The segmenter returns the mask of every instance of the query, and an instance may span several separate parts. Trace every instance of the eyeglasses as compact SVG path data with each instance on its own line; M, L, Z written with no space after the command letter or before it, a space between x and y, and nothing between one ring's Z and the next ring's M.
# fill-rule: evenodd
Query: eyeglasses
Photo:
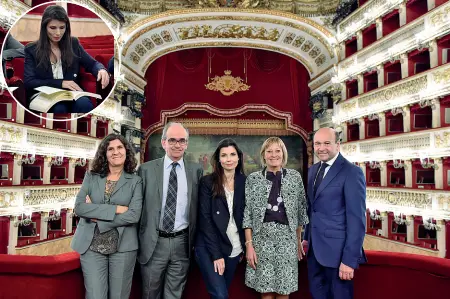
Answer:
M168 144L172 146L175 145L177 144L175 143L179 143L182 146L186 145L188 142L188 140L184 138L177 139L175 138L170 138L168 139L167 140Z

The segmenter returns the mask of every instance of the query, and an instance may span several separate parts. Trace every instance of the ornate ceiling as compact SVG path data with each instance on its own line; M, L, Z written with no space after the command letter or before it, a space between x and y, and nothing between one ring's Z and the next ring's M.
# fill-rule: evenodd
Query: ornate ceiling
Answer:
M249 9L255 9L256 8L274 10L294 13L298 15L311 17L325 15L334 13L340 0L144 0L117 0L119 7L122 11L133 13L151 15L169 10L176 10L188 8L207 8L232 7L240 9L244 8Z

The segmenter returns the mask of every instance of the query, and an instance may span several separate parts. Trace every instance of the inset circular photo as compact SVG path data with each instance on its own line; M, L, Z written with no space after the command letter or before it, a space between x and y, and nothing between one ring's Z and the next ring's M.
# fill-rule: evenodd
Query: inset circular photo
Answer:
M107 24L95 13L89 9L79 4L62 2L48 2L30 10L13 25L6 36L1 54L2 62L2 68L8 89L18 103L31 113L41 117L55 120L62 119L54 114L66 114L75 113L80 116L90 112L102 104L112 91L114 86L114 36Z

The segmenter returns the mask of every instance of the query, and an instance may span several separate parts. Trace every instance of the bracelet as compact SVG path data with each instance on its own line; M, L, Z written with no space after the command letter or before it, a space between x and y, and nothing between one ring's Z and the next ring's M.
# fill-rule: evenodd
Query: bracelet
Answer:
M245 246L248 244L252 243L252 240L249 240L245 242Z

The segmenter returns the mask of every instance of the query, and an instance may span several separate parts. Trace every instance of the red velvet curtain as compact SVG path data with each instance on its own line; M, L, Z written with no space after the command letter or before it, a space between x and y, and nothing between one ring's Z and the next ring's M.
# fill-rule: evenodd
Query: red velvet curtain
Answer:
M146 92L147 103L143 110L142 127L145 129L160 121L161 111L173 110L180 107L185 103L207 103L219 109L237 109L246 104L266 104L280 111L292 113L294 123L308 131L312 131L312 122L308 105L310 92L308 87L309 75L304 66L292 58L273 52L236 48L204 48L180 51L168 54L156 60L149 68L146 73L147 84L145 94ZM232 70L231 76L242 78L245 84L244 61L247 60L247 84L251 86L249 90L235 93L230 96L225 96L219 92L207 90L204 85L208 83L208 59L211 59L211 72L210 77L223 76L225 70Z

